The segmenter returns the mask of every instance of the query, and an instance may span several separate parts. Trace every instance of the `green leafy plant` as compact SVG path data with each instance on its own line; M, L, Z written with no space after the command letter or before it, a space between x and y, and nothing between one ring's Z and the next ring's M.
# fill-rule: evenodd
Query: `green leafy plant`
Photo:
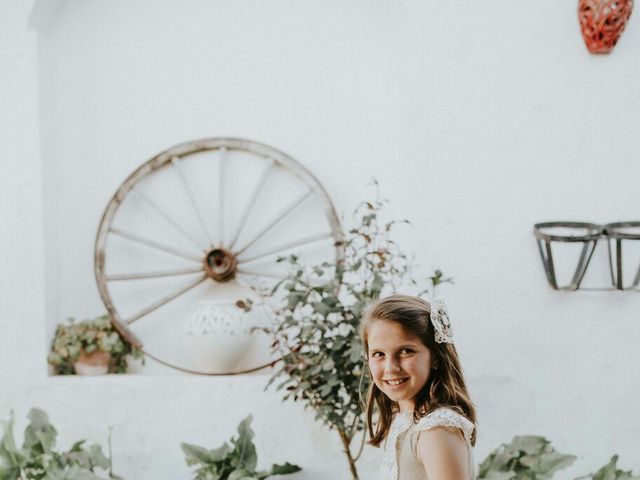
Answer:
M48 356L48 361L54 368L56 374L75 374L74 365L82 352L90 353L99 350L110 354L114 373L126 373L129 355L135 358L143 358L142 351L132 346L114 327L108 314L92 319L86 320L76 323L74 319L69 319L67 323L58 325L52 343L51 350Z
M282 475L294 473L302 470L298 466L287 463L280 465L274 464L269 471L256 471L257 459L256 450L252 440L255 434L250 426L253 416L248 416L239 425L237 429L238 435L230 440L231 446L226 442L218 448L211 450L198 446L186 443L181 444L188 465L198 465L193 480L261 480L273 475Z
M354 212L354 227L349 230L344 240L344 259L311 266L301 264L296 256L280 259L289 263L291 273L274 288L271 294L278 298L284 298L283 305L276 312L280 320L279 326L270 332L274 338L274 345L283 359L266 388L275 383L276 388L285 392L284 398L302 402L315 411L316 419L338 433L354 479L358 478L356 464L364 444L364 433L360 445L352 449L352 443L357 433L365 431L361 398L368 385L363 347L358 330L361 317L366 307L385 292L393 292L402 285L417 285L410 275L410 261L391 237L394 226L407 220L381 222L380 213L386 202L376 197L375 201L362 203ZM439 271L431 279L432 286L448 281Z
M504 444L492 451L480 465L478 479L497 480L542 480L551 479L556 472L571 465L577 458L573 455L568 455L557 452L546 438L539 436L517 436L508 444ZM631 471L622 471L616 467L618 456L614 455L609 462L595 473L577 478L576 480L640 480L640 476L634 476Z
M555 472L570 465L575 461L576 457L572 455L568 455L557 452L546 438L539 436L517 436L508 444L503 444L491 453L480 465L478 478L493 480L543 480L550 479Z
M0 444L0 480L93 480L118 479L122 478L112 474L111 452L108 457L104 455L100 446L95 444L86 445L84 440L78 441L67 451L55 451L57 431L49 422L48 416L44 411L34 408L29 412L28 417L30 421L24 432L24 440L21 447L17 447L14 435L14 418L12 414L9 420L2 422L3 434Z
M608 463L601 468L595 473L581 477L575 480L589 479L587 480L640 480L640 475L635 475L630 471L624 471L617 468L618 455L613 455Z

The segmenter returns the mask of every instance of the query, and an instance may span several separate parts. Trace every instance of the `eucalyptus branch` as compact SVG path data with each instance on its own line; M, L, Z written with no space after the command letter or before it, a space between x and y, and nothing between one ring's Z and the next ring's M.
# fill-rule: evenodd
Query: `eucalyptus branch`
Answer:
M363 430L362 437L360 444L360 446L358 452L354 458L355 461L357 461L360 457L364 449L365 441L367 433L366 430Z

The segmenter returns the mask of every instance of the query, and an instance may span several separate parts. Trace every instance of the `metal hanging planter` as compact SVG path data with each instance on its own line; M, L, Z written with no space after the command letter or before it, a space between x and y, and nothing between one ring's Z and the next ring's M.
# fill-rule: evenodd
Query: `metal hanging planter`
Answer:
M615 46L625 28L631 14L633 6L633 0L579 0L578 7L578 17L583 38L590 53L599 54L605 54L610 52Z
M630 221L628 222L618 222L606 224L603 229L603 233L607 240L608 252L611 275L611 280L614 287L619 290L636 289L640 283L640 264L636 269L634 277L631 283L624 281L623 270L623 245L631 242L640 240L640 221Z
M575 290L579 289L592 256L602 232L602 226L596 224L583 222L574 222L557 221L534 224L534 234L537 240L539 250L549 285L555 290ZM568 243L582 243L579 259L571 280L568 284L559 286L553 259L552 246L553 242Z

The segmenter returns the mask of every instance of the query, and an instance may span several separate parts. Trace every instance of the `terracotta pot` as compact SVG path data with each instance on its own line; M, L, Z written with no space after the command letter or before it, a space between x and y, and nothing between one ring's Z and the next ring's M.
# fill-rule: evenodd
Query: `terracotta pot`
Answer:
M80 355L74 366L77 375L102 375L108 373L111 357L109 353L100 350L96 350L90 353L87 353L83 350Z
M578 16L583 38L588 49L592 53L608 53L613 49L622 33L631 14L633 5L633 0L579 0L578 9Z

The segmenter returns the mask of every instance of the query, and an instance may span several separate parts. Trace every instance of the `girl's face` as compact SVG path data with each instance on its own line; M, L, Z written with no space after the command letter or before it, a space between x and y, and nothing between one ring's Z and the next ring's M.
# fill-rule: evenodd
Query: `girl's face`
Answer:
M430 351L422 342L418 336L404 328L399 323L383 320L373 320L367 330L368 356L368 363L375 385L388 397L393 401L397 402L402 412L413 412L415 405L415 397L424 386L429 378L432 362L432 356Z

